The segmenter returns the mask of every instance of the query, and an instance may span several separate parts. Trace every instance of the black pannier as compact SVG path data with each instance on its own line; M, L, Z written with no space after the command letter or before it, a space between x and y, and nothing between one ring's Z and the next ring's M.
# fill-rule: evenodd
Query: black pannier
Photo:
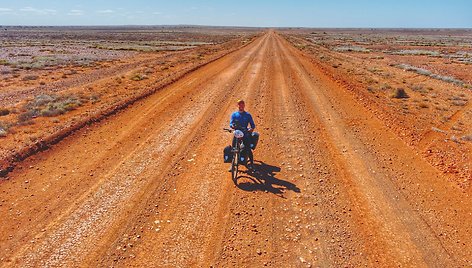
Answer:
M232 161L233 155L232 150L232 146L228 146L224 148L224 163L231 163Z
M252 150L256 149L259 139L259 133L255 132L253 132L252 135L251 139L252 141L251 146L250 146Z

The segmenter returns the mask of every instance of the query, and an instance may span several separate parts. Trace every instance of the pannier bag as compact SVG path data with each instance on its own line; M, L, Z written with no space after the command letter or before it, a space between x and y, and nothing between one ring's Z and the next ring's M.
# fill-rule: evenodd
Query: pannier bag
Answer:
M259 139L259 133L255 132L253 132L252 135L252 142L250 146L252 150L256 149Z
M224 163L231 163L232 161L233 155L232 150L232 146L228 146L224 148Z

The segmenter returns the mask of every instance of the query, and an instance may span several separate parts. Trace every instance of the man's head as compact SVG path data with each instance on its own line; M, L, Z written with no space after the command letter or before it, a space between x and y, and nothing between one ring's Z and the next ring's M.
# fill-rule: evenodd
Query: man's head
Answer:
M240 112L244 112L245 108L245 104L244 100L238 100L237 102L238 108Z

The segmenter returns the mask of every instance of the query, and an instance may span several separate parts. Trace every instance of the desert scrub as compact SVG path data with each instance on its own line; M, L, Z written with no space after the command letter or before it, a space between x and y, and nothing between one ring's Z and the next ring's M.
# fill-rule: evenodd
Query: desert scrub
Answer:
M461 137L462 142L463 141L467 141L472 142L472 134L468 135L465 135Z
M438 57L441 55L438 51L426 50L412 49L414 50L401 50L397 51L387 52L387 54L398 55L420 55L429 56Z
M368 53L372 51L363 47L357 46L339 46L332 49L335 51L340 52L355 52Z
M73 110L82 105L82 103L80 99L73 95L63 96L49 95L43 94L37 96L23 107L24 112L19 115L18 120L20 122L24 122L28 121L33 118L40 116L47 116L45 117L57 116Z
M9 114L10 114L10 110L6 108L0 108L0 116L5 116Z
M94 95L91 95L89 99L91 100L92 104L94 104L101 101L100 98L100 96L98 95L92 94Z
M395 67L408 71L411 71L421 75L427 76L445 82L454 84L458 86L464 86L464 82L451 76L445 76L437 74L435 74L428 70L410 65L408 64L399 64Z
M380 87L381 90L389 90L393 88L388 84L382 84Z
M146 75L142 74L137 74L133 75L130 79L133 81L140 81L144 80L148 78Z
M463 106L467 105L468 101L468 98L464 95L466 94L461 94L459 95L450 97L449 100L450 100L452 105L457 106Z
M9 61L4 59L0 59L0 65L5 65L6 66L10 65L10 62Z
M406 89L400 88L398 88L394 90L392 94L392 98L402 99L409 98L409 96L405 90Z
M6 137L8 133L10 126L11 125L4 122L0 121L0 137Z
M25 81L33 81L38 79L39 77L36 75L27 75L23 77L22 80Z

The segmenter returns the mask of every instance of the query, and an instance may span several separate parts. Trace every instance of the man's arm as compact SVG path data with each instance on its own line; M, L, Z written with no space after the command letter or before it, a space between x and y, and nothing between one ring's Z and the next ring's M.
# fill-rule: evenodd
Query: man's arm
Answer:
M235 127L233 126L234 122L234 114L235 113L231 114L229 126L231 128Z
M255 129L256 126L252 117L253 116L249 114L249 122L252 130Z

